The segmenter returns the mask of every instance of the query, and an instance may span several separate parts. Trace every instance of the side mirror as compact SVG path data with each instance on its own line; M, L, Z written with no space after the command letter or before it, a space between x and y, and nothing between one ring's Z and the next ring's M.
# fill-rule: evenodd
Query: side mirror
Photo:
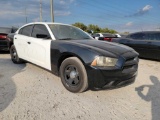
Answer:
M36 36L37 38L50 39L51 37L45 34L37 34Z

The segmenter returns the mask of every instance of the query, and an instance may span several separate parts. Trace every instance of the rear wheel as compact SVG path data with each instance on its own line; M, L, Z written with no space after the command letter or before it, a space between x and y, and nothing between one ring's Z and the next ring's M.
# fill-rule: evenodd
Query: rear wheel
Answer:
M18 64L23 63L23 62L18 56L16 49L14 45L12 45L10 49L11 61L12 59L13 63Z
M80 60L76 57L71 57L66 59L62 62L62 63L60 67L60 74L61 80L65 88L71 92L77 93L80 92L84 92L88 87L88 82L86 70L84 66Z

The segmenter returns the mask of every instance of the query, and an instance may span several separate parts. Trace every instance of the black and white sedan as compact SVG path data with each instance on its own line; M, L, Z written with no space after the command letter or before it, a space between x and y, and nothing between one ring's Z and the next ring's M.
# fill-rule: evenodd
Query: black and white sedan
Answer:
M91 37L86 33L80 29L70 25L54 23L45 23L32 23L25 25L18 29L18 31L14 34L8 36L11 40L10 49L11 58L14 63L23 63L24 61L28 61L32 63L42 67L50 71L54 74L59 75L63 84L66 89L72 92L82 92L88 89L97 88L101 89L108 87L117 87L129 84L134 82L137 73L138 63L138 53L131 48L126 46L115 43L105 42L96 40Z

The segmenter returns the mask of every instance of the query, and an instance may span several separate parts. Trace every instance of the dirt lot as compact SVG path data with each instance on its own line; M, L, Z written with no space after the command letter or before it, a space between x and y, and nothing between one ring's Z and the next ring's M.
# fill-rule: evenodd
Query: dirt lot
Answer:
M91 120L151 120L160 120L160 62L145 60L140 60L138 75L135 83L131 85L122 88L111 90L92 91L90 90L80 94L74 94L69 92L65 89L61 83L60 79L52 74L36 66L29 63L17 65L12 63L8 54L0 53L0 120L70 120L74 119Z

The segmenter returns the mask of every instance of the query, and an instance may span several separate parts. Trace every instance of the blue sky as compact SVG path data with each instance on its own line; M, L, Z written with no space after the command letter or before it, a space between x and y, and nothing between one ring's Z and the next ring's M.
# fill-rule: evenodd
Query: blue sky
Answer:
M54 0L54 6L55 22L65 23L70 24L72 24L76 22L81 22L87 25L90 24L95 24L103 28L107 27L111 29L117 30L119 32L132 32L144 30L156 30L160 28L160 0ZM32 22L39 21L39 1L41 0L0 0L0 26L20 26L24 24L25 24L25 9L26 7L28 22ZM42 0L43 14L43 21L47 21L50 22L50 0Z

